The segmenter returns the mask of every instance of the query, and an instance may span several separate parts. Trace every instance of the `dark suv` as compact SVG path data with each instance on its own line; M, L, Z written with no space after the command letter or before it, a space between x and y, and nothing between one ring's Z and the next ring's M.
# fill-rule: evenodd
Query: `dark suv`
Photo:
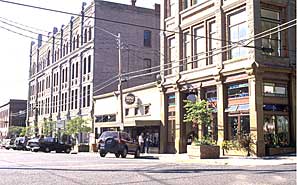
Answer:
M135 158L139 158L140 156L140 147L138 143L134 140L132 140L128 133L124 132L112 131L106 131L104 132L103 132L99 139L98 148L98 153L99 151L101 157L105 157L108 152L110 153L114 153L117 158L122 157L122 158L126 158L127 154L133 154Z
M61 142L59 142L57 138L47 137L43 138L38 138L29 140L26 147L27 149L35 152L40 151L48 152L55 151L58 153L62 152L69 153L71 152L71 145L66 144Z

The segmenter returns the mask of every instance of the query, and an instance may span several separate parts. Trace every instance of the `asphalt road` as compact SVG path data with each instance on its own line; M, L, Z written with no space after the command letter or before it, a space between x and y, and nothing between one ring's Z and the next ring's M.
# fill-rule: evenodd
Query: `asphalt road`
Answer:
M264 185L272 184L279 185L296 185L296 165L265 166L227 166L200 164L176 163L167 163L154 159L134 159L131 155L127 159L117 158L110 154L105 158L100 158L98 154L90 153L69 154L47 153L40 152L36 153L31 152L7 150L0 149L0 184L11 185L64 185L115 184L119 185L134 184L142 184L181 185L192 184L211 185L215 184L232 185L247 185L251 184Z

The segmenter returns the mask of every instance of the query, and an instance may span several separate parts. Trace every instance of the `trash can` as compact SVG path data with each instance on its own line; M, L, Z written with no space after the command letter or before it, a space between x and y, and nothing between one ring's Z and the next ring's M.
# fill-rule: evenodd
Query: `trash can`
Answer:
M97 145L96 144L92 144L92 151L94 152L98 152Z

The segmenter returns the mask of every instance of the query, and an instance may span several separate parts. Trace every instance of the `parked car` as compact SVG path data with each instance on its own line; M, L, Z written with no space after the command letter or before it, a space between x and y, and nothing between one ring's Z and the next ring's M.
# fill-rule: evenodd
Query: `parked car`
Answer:
M99 138L98 147L98 153L99 151L101 157L105 157L108 152L110 153L114 153L117 158L122 157L122 158L126 158L127 154L133 154L135 158L139 158L140 156L140 147L138 143L134 140L132 140L129 134L125 132L111 131L104 131Z
M14 146L13 144L12 149L17 150L26 150L26 146L28 141L28 138L26 137L17 137L14 142Z
M5 139L3 146L4 148L8 150L13 148L15 139L13 138L11 139Z
M39 151L48 152L55 151L58 153L62 152L69 153L70 153L71 149L71 145L63 143L64 142L59 142L57 138L47 137L45 138L37 138L29 140L26 147L27 149L32 151L35 152Z

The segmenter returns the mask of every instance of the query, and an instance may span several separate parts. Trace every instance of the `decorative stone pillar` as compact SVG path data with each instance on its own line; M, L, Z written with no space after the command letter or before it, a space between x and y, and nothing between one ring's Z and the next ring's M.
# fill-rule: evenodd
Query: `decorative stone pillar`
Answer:
M175 147L176 153L182 153L183 151L182 147L183 145L183 137L182 133L183 121L183 101L182 93L181 93L178 88L177 91L175 93L175 104L176 102L175 111Z
M289 124L290 124L289 128L290 132L290 143L294 144L295 142L296 144L296 72L294 72L290 75L289 92L289 99L290 111L289 111L291 115L290 114L290 119Z
M217 116L218 134L218 144L221 145L221 144L223 141L223 140L227 139L226 131L225 126L226 115L225 112L226 101L227 97L225 95L225 88L223 83L220 78L218 78L216 79L217 83L216 88L217 86Z
M168 104L165 92L164 93L164 88L160 85L159 84L160 96L160 103L161 109L160 116L161 120L160 131L160 153L165 153L167 150L166 145L167 147L167 129L166 125L168 113Z
M250 131L254 140L256 141L256 146L252 146L252 151L255 151L257 156L261 157L265 155L264 130L263 132L263 103L262 86L263 82L261 73L254 73L254 70L250 70L249 72L248 70L249 78L248 82L249 84L249 97L250 117Z

